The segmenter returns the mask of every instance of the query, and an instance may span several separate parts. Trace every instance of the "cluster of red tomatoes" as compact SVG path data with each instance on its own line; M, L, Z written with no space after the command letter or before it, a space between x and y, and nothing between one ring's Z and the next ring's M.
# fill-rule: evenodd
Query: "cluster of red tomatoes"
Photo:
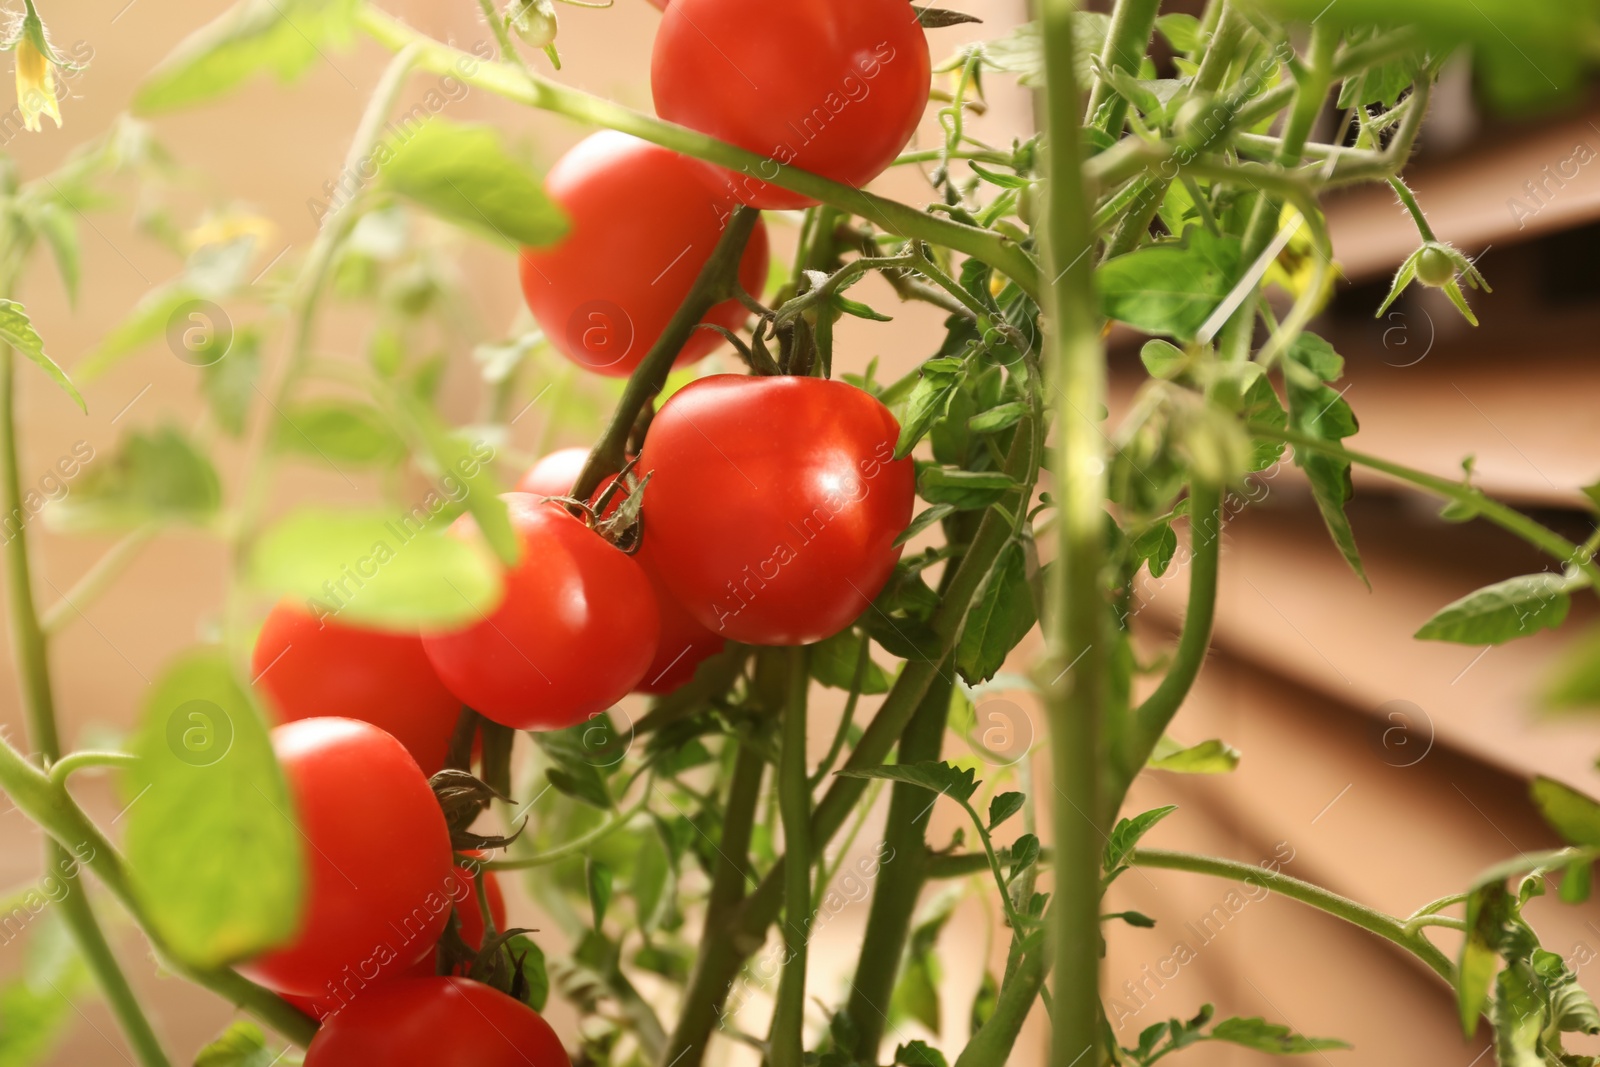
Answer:
M244 971L325 1022L307 1057L308 1067L369 1062L566 1065L560 1041L535 1012L504 994L459 976L436 976L436 945L454 910L463 940L476 949L486 934L474 878L481 876L494 930L505 929L504 907L492 874L456 867L448 827L427 779L442 768L463 706L512 729L557 730L585 722L632 692L667 693L730 640L757 645L802 645L839 633L867 609L892 572L915 496L912 463L893 457L899 426L881 402L851 385L814 378L714 376L680 389L653 419L635 469L647 476L633 555L601 535L593 513L549 498L569 496L586 452L558 451L535 465L505 499L523 550L498 606L473 625L448 633L401 634L358 628L281 603L266 620L254 652L255 675L281 725L273 733L307 845L308 898L296 940L247 964ZM660 114L763 155L857 185L883 171L908 139L929 97L928 47L908 0L787 0L752 17L746 0L669 0L654 51L653 85ZM617 133L600 133L579 144L550 171L547 189L573 222L561 245L523 254L522 280L529 305L557 349L599 373L629 374L658 337L702 269L734 204L782 208L804 202L749 175L730 174ZM743 257L740 283L759 294L767 272L766 232L758 226ZM705 321L734 329L748 314L736 300L712 310ZM715 337L701 330L677 358L684 363L706 354Z

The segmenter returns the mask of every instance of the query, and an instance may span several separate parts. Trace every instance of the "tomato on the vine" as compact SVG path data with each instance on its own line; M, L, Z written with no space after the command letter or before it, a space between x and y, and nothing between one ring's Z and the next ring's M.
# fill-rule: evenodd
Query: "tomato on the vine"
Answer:
M860 188L889 166L914 133L930 97L931 71L929 47L915 10L906 0L793 0L754 7L746 0L671 0L658 31L652 58L652 90L658 115L769 158ZM722 173L737 198L759 208L794 208L815 202L764 182L776 173L769 165Z
M427 776L443 768L449 743L463 705L437 677L417 635L392 633L346 625L333 619L319 619L287 600L271 609L253 649L252 672L280 722L331 716L357 719L374 724L400 740Z
M386 1067L570 1067L570 1061L556 1033L536 1011L484 984L458 977L405 978L372 990L329 1019L319 1029L306 1054L305 1067L351 1067L368 1064Z
M656 652L659 629L657 604L649 581L639 564L559 505L516 492L505 497L524 549L522 562L506 575L504 599L492 613L467 629L423 636L428 656L445 684L468 705L492 720L515 729L550 730L573 726L609 708L639 683Z
M582 367L610 376L628 376L647 354L693 286L721 236L734 201L719 185L716 173L705 164L627 135L605 130L582 141L559 160L546 177L546 190L570 220L570 232L554 247L523 250L520 279L527 304L552 345ZM741 261L737 280L749 294L760 295L767 277L768 243L764 224L757 222ZM703 357L722 342L712 330L696 330L675 359L679 366ZM731 329L741 326L750 313L735 299L714 306L702 321Z
M536 462L522 477L515 486L515 491L541 497L564 497L570 494L588 458L589 450L578 447L560 449L548 454Z
M644 501L641 558L696 620L715 634L750 644L784 645L814 642L842 630L866 609L885 584L902 550L893 543L909 522L914 498L913 463L892 458L900 427L886 407L866 392L844 383L813 378L718 375L693 382L674 395L653 419L638 468L651 476Z
M306 997L355 992L378 979L401 975L430 951L448 920L455 877L449 833L442 810L420 768L399 741L374 725L347 718L321 717L290 722L272 730L272 743L287 780L296 818L305 844L306 896L299 930L292 941L241 966L246 974L274 990Z

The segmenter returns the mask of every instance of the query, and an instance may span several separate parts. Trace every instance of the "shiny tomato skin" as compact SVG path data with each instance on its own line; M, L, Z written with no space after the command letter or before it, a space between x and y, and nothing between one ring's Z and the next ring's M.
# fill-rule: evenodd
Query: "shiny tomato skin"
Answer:
M559 506L529 495L512 493L505 497L524 549L522 562L507 574L503 602L483 620L460 631L423 635L424 645L437 673L457 696L484 716L514 729L551 730L574 726L611 707L639 682L655 653L659 632L658 611L651 586L639 564Z
M557 497L569 495L587 460L589 450L577 447L561 449L548 454L539 460L524 474L515 487L515 491L541 497Z
M442 769L462 704L436 676L417 635L393 633L346 625L331 618L321 619L285 600L272 608L257 638L252 657L252 673L279 723L315 717L346 717L371 723L398 738L428 776Z
M909 523L915 491L912 461L892 459L899 429L893 415L874 397L846 383L810 378L719 375L701 379L678 391L654 417L638 468L651 476L644 502L641 559L694 618L714 633L731 640L760 645L808 644L839 632L863 612L885 584L901 551L893 542Z
M887 168L914 133L930 98L931 68L928 42L908 0L794 0L753 6L749 0L671 0L658 31L652 57L652 88L657 115L776 160L860 188ZM772 174L753 166L743 173L721 172L735 197L761 208L800 208L816 202L759 180Z
M477 898L472 872L459 865L454 868L452 891L463 940L474 949L481 948L485 929ZM285 994L284 998L305 1014L319 1020L336 1013L363 987L347 990L343 988L316 998ZM496 931L506 930L506 911L503 892L493 871L486 871L485 876L485 891ZM436 973L437 947L435 943L425 956L397 977L429 977Z
M546 177L546 191L569 218L570 232L552 248L525 249L520 260L521 282L527 304L553 346L582 367L607 376L628 376L648 352L690 290L717 243L734 202L707 165L615 131L602 131L580 142L555 164ZM768 240L764 223L758 222L740 262L739 281L752 296L761 294L767 276ZM696 330L675 359L680 366L702 358L722 342L712 330ZM750 314L737 300L715 306L703 321L735 330Z
M572 1067L559 1037L542 1017L525 1005L481 983L458 977L405 978L372 990L323 1023L307 1052L304 1067L544 1067Z
M447 922L455 878L448 828L426 778L400 742L374 725L352 719L327 717L296 720L272 730L272 743L287 780L304 846L307 877L306 898L299 931L291 942L241 966L243 973L277 991L308 998L361 988L381 978L400 975L429 952Z
M725 648L725 638L710 631L681 605L647 563L641 562L656 594L660 615L660 634L656 653L639 684L635 688L637 692L659 695L671 692L692 678L700 664Z

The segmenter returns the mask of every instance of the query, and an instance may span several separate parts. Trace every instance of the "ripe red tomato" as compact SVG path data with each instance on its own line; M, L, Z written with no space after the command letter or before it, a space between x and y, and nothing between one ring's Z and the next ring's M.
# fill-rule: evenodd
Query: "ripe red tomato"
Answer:
M907 0L791 0L754 9L748 0L672 0L656 36L652 61L652 87L657 114L665 118L781 162L860 188L889 165L912 136L930 98L931 68L928 41ZM770 165L724 175L738 199L763 209L803 207L814 201L763 182L775 174Z
M442 769L462 704L437 677L417 635L382 632L343 624L331 619L320 620L286 600L273 607L258 635L253 654L252 671L280 723L315 717L338 716L370 722L399 739L428 777Z
M721 651L726 643L724 637L707 629L676 600L661 580L646 563L641 563L656 594L659 610L660 632L656 654L636 688L638 692L653 694L667 694L691 679L701 662Z
M323 1024L307 1051L305 1067L351 1067L368 1064L386 1067L570 1067L570 1061L556 1033L536 1011L488 986L464 978L436 977L398 980L371 991Z
M548 172L545 189L570 220L570 232L555 247L523 250L520 277L527 304L552 344L575 363L602 374L621 377L630 374L658 339L710 257L734 203L708 166L660 147L617 132L601 131L576 145ZM752 296L761 294L767 274L768 242L764 224L758 222L740 263L739 282ZM680 366L705 356L722 342L713 331L696 330L675 359ZM744 324L749 312L734 299L715 306L703 321L732 329Z
M482 914L478 904L473 873L464 867L456 865L450 893L457 913L462 939L473 949L481 949L485 930ZM283 997L309 1017L320 1020L335 1014L347 1005L356 990L337 989L320 997L306 997L288 994ZM500 932L506 930L506 911L503 893L494 872L485 871L485 888L495 929ZM436 973L437 947L435 943L424 957L405 971L401 977L429 977Z
M455 887L451 846L444 816L419 766L396 739L375 726L352 719L327 717L298 720L273 729L272 744L285 773L303 839L308 883L300 929L291 942L248 963L240 970L271 989L304 997L351 994L381 977L399 976L428 953L446 924Z
M522 477L515 487L515 491L541 497L569 496L587 460L589 449L574 447L552 452L536 462Z
M811 378L718 375L695 381L674 395L654 417L638 469L653 476L646 491L641 559L694 618L713 632L747 644L784 645L814 642L842 630L864 611L885 584L902 550L892 544L909 522L914 496L913 462L892 460L899 429L893 415L871 395L844 383Z
M437 673L457 696L486 717L516 729L552 730L576 725L609 708L638 683L655 654L659 632L658 611L649 582L639 564L559 506L522 493L505 496L524 547L523 561L507 574L504 598L497 609L477 624L456 632L424 635L423 643Z

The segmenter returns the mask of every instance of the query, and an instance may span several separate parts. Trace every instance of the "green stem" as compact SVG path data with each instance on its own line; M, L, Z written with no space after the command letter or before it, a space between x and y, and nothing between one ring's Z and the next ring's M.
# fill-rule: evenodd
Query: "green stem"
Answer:
M1222 533L1222 497L1218 488L1196 480L1190 490L1190 561L1188 605L1173 662L1155 691L1133 712L1112 772L1115 778L1109 811L1117 812L1129 783L1137 776L1194 685L1207 654L1214 626Z
M1055 970L1052 1063L1074 1064L1098 1043L1101 1012L1099 976L1101 950L1099 861L1103 838L1102 723L1107 693L1105 670L1105 602L1101 592L1106 490L1105 440L1098 425L1106 394L1105 354L1093 277L1092 232L1083 174L1084 149L1078 119L1082 112L1073 71L1074 0L1038 0L1049 88L1038 99L1044 118L1049 207L1044 229L1043 270L1051 282L1045 293L1046 367L1056 386L1058 447L1054 465L1060 536L1044 610L1046 648L1041 683L1050 726L1054 797L1052 828L1057 855L1052 931Z
M1026 955L1000 991L994 1013L970 1039L955 1061L955 1067L1003 1067L1008 1063L1023 1026L1043 990L1050 969L1046 949L1042 946Z
M47 636L54 636L82 613L83 609L101 596L158 533L156 524L147 524L134 530L115 543L72 587L59 601L43 612L41 620L42 631Z
M0 786L22 814L40 827L57 844L60 862L82 861L144 930L157 955L168 969L240 1006L300 1046L310 1043L317 1025L278 996L229 969L198 969L174 958L148 922L122 860L109 840L77 805L66 790L4 741L0 741ZM108 987L106 992L119 1016L133 1006L131 993L122 999ZM157 1047L147 1064L166 1064ZM103 945L104 937L96 927L90 928L90 937ZM98 953L92 946L85 950L93 967ZM97 969L97 977L104 983L110 975Z
M1296 448L1318 453L1370 468L1470 508L1483 518L1515 535L1563 564L1576 567L1588 580L1591 588L1600 590L1600 565L1579 546L1511 507L1493 499L1472 486L1417 470L1385 459L1349 449L1332 442L1273 426L1251 423L1248 430L1256 437L1286 442Z
M40 760L46 768L61 755L49 669L47 643L34 599L26 528L19 528L5 543L5 564L8 608L13 656L30 735ZM78 947L112 1009L138 1060L146 1067L167 1067L169 1062L122 969L115 958L81 885L63 899L63 915ZM22 515L16 409L14 352L10 345L0 345L0 513L8 517ZM51 837L45 845L45 869L66 872L77 861L61 841ZM7 753L22 760L7 744Z
M851 687L838 725L827 752L810 779L809 785L813 790L831 772L840 755L854 721L868 667L871 663L870 650L872 641L863 633L860 638L857 662L852 675Z
M1393 175L1388 180L1389 184L1412 217L1423 240L1430 243L1436 243L1437 239L1412 191L1399 175Z
M395 51L415 43L421 50L419 65L435 73L456 76L464 82L527 105L630 134L681 153L720 165L749 179L770 183L872 221L886 231L910 238L919 238L975 256L1013 279L1032 296L1038 292L1038 268L1018 243L993 231L960 223L782 164L694 131L667 123L590 94L555 83L505 63L489 63L430 38L371 6L364 6L358 16L363 30L385 47Z
M697 326L713 307L727 299L737 284L738 271L744 250L760 213L743 205L736 208L696 281L659 338L632 373L606 429L595 444L571 493L578 500L588 500L606 476L620 471L627 461L626 447L640 413L662 389L676 357Z
M127 766L138 762L138 757L127 753L110 751L80 751L70 753L52 764L49 770L49 775L52 782L59 786L64 785L70 775L82 769L93 767Z
M563 844L533 855L501 860L487 861L480 864L483 869L495 871L525 870L551 865L575 856L584 854L592 847L626 826L638 815L647 810L651 791L647 784L646 792L637 803L588 833Z
M810 817L811 790L809 785L806 747L808 682L807 655L804 647L793 647L788 652L788 697L783 714L783 730L778 782L780 809L786 854L784 939L786 954L771 1023L769 1061L773 1067L802 1067L804 1060L803 1022L812 908L812 857Z
M1161 0L1116 0L1100 59L1106 66L1136 76L1148 50ZM1091 121L1109 100L1111 105L1095 126L1115 136L1121 131L1125 121L1128 104L1106 80L1096 78L1086 109L1086 121Z
M1297 900L1356 925L1409 951L1453 987L1455 981L1455 965L1418 931L1408 931L1404 921L1310 883L1252 864L1201 855L1162 850L1139 849L1130 857L1134 866L1185 871L1213 876L1265 887L1273 892Z
M927 851L925 837L933 806L926 790L903 782L893 785L884 833L884 851L873 893L846 1011L856 1030L855 1060L862 1063L876 1063L893 991L918 898L926 882ZM954 681L942 676L933 683L901 736L897 757L899 764L939 760Z

